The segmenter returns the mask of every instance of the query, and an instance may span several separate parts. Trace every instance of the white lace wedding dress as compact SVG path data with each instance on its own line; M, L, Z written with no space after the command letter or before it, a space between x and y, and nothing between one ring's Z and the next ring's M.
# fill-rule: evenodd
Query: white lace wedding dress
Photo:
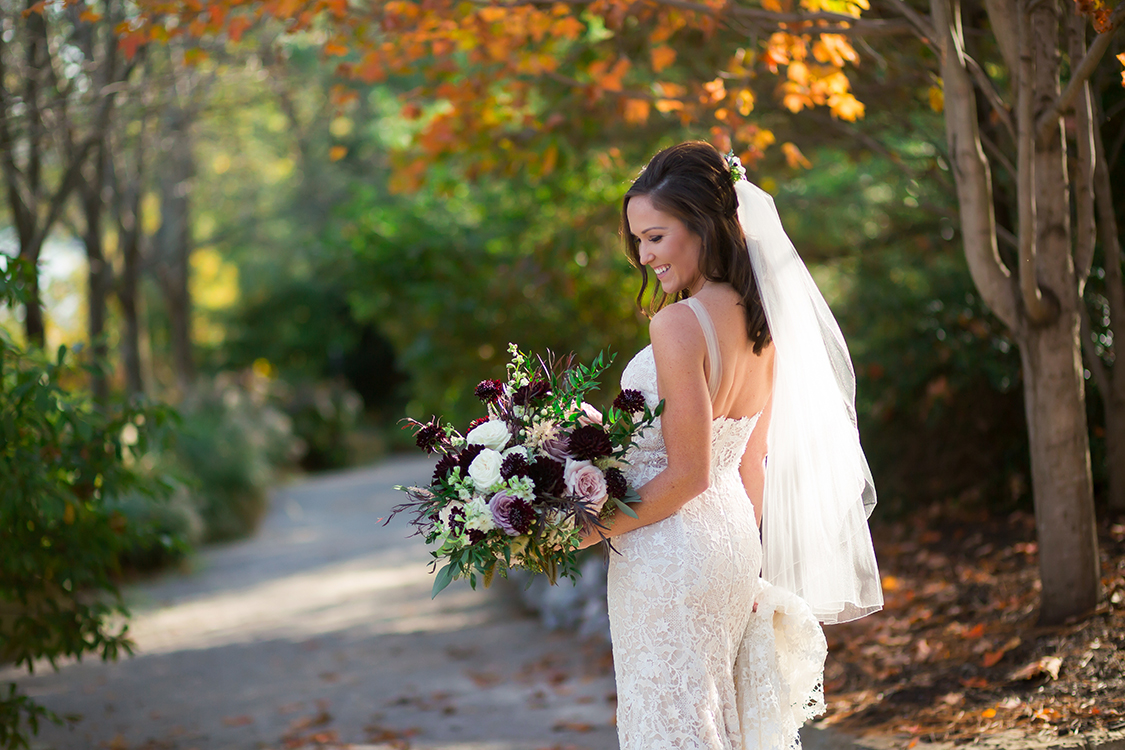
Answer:
M621 750L782 750L801 746L797 731L806 720L824 711L822 681L826 644L821 627L803 600L760 579L762 548L751 502L738 474L741 459L758 416L743 419L715 418L712 428L711 486L668 518L614 538L608 577L608 600L619 707L617 716ZM631 486L642 486L668 465L659 421L642 435L628 456L627 478ZM623 372L622 387L642 391L650 408L658 403L655 361L650 345L636 355ZM710 362L720 362L710 320L701 304L689 299L708 338ZM712 380L712 398L719 382Z

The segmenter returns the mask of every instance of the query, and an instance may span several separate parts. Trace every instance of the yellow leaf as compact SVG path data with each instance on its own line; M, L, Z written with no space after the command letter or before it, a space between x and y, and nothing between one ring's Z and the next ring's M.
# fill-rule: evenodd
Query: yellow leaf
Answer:
M346 156L347 152L347 148L344 146L336 145L331 148L329 152L329 157L332 162L338 161Z
M662 113L666 113L683 110L684 106L682 101L670 99L658 99L655 103L656 109Z
M675 61L677 53L674 49L668 46L654 47L651 51L651 55L653 70L658 73L662 71L669 66Z
M943 88L938 86L931 86L929 89L929 103L933 112L942 113L944 106L944 95Z
M865 113L865 105L850 94L846 94L834 98L829 103L832 114L844 120L852 122L859 118L863 117Z
M738 92L735 98L736 107L741 115L748 116L754 108L754 97L752 92L748 89L743 89Z
M726 97L726 93L724 81L719 77L709 82L704 83L703 88L709 93L711 102L718 102Z
M641 124L648 120L651 108L651 105L649 101L641 99L626 99L624 106L624 118L628 123L635 124Z
M809 79L809 71L807 66L801 62L794 61L788 67L787 74L789 79L801 86L807 86Z

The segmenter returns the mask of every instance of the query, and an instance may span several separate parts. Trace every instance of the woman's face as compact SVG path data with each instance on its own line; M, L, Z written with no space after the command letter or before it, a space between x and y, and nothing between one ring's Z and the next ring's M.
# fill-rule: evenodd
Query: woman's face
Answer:
M686 289L693 293L697 292L705 280L699 268L702 240L679 219L655 208L648 195L631 197L627 207L628 229L637 242L640 262L654 271L665 293L674 294Z

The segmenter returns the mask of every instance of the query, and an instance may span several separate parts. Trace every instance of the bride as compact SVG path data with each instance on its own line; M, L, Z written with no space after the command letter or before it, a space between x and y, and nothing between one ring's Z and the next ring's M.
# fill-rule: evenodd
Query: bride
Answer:
M650 407L665 400L663 415L628 454L627 480L640 493L636 519L618 513L603 534L612 538L608 597L619 704L618 728L622 750L740 750L800 747L799 726L823 710L822 675L827 646L820 625L862 617L882 607L882 594L866 519L875 503L874 485L859 443L854 410L854 372L837 323L785 234L770 197L745 179L741 166L706 143L688 141L655 155L624 196L623 216L628 255L642 271L641 303L652 271L657 280L649 346L636 355L623 374L622 387L642 391ZM602 539L596 531L582 540L585 547Z

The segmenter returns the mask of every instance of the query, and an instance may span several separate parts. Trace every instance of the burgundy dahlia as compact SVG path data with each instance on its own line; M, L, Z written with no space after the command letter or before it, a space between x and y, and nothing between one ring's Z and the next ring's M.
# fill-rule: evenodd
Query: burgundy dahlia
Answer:
M459 535L464 531L465 515L464 510L458 506L450 510L447 524L451 534L455 535Z
M459 460L457 456L451 455L442 455L436 463L433 478L433 483L436 483L448 477L453 468L459 466Z
M435 421L422 426L415 435L417 446L428 453L432 453L437 445L444 436L444 432Z
M470 423L468 429L466 433L471 432L477 427L490 421L488 417L483 417L472 420Z
M539 456L528 466L528 476L532 479L537 495L557 496L561 495L565 488L564 477L564 464L544 456Z
M604 471L606 487L608 494L617 499L623 499L626 495L628 491L628 486L624 475L618 468L609 468Z
M470 545L474 545L482 541L486 538L486 533L477 529L470 529L468 533L468 538Z
M624 412L632 414L643 411L645 404L645 400L643 395L640 391L632 389L623 389L615 399L613 403L614 407Z
M482 401L486 403L494 402L503 394L503 382L496 379L487 379L480 382L475 389L475 395Z
M517 452L513 452L504 458L501 464L500 472L503 479L508 479L514 476L520 476L527 477L530 475L529 470L529 463L526 457Z
M534 402L547 396L550 392L548 384L544 381L540 380L535 380L527 385L517 388L513 394L512 403L517 406L528 406L533 404Z
M508 536L518 536L529 532L536 515L530 503L523 499L502 491L495 494L489 503L489 507L496 525L504 531Z
M613 451L613 447L609 437L601 426L591 425L576 427L570 435L568 442L569 453L579 460L594 460L598 458L611 455Z
M485 449L484 445L472 444L464 448L459 457L459 465L461 466L463 473L467 473L470 466L475 458Z

